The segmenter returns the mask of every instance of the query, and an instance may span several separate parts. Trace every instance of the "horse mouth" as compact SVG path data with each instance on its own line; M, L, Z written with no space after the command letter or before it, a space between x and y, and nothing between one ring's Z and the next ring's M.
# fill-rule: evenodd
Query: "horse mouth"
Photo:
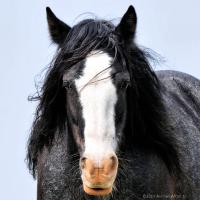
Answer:
M97 196L105 196L111 193L112 191L112 187L107 188L99 187L88 187L87 185L83 184L83 188L86 193L90 195Z

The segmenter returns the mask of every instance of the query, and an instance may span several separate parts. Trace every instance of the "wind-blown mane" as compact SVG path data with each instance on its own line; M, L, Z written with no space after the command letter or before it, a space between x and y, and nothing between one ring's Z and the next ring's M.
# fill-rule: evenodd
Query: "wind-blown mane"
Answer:
M130 75L131 83L127 91L127 120L124 132L124 139L122 143L122 150L130 149L134 146L150 151L155 152L164 162L172 174L179 172L179 161L174 140L171 133L172 130L168 124L168 120L165 111L160 92L161 85L155 74L152 70L149 63L145 52L138 47L133 41L129 45L121 39L121 35L116 30L114 25L110 22L102 20L97 20L89 19L81 22L72 28L66 37L64 42L59 48L56 56L49 68L40 94L36 97L33 97L32 100L37 99L39 102L37 109L28 144L28 150L27 157L29 168L35 176L38 157L44 146L50 147L56 133L61 136L67 133L67 124L68 118L65 106L67 100L62 78L65 71L76 63L84 59L91 51L98 50L102 50L115 55L117 60L122 64L122 66L128 69Z
M164 106L162 97L161 92L162 86L157 77L155 73L151 68L149 61L148 61L146 53L137 47L132 45L129 55L127 52L128 59L129 61L128 68L131 78L131 87L128 88L127 95L127 104L128 110L127 125L124 132L126 135L126 142L123 143L130 148L136 146L139 148L155 153L163 160L167 167L170 173L178 175L180 171L179 161L177 153L177 147L175 138L173 138L173 130L169 123L169 120Z

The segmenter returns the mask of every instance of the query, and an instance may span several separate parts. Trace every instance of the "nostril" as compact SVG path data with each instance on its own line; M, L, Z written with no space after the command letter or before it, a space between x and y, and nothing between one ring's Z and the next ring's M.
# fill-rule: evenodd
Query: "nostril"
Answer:
M110 166L111 170L117 169L116 168L118 165L118 160L116 156L111 156L110 159L111 163L110 161Z
M118 160L116 156L115 155L111 155L113 156L110 156L106 159L104 161L104 170L105 174L109 175L115 172L116 172L116 171L118 167Z
M86 157L82 157L80 160L80 163L81 169L84 169L86 165Z

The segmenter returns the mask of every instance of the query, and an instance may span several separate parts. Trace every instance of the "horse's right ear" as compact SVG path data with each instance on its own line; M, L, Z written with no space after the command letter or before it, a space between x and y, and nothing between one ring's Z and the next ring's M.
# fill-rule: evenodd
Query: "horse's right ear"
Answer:
M50 34L52 41L59 45L61 45L64 41L67 35L71 28L66 24L57 18L54 13L53 13L49 7L46 8L46 9L48 25Z

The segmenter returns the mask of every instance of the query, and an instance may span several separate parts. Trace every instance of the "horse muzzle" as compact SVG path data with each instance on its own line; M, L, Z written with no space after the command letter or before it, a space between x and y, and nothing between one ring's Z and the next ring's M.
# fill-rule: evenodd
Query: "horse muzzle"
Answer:
M87 194L95 196L105 196L112 192L113 185L117 174L118 164L118 160L116 155L110 155L105 158L101 160L101 161L84 157L81 159L80 164L82 172L83 189Z

